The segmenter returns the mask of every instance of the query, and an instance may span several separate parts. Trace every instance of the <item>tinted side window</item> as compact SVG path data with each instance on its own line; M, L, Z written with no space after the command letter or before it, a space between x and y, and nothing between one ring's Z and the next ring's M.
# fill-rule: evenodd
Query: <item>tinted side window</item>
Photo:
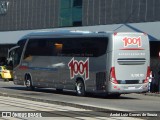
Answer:
M69 56L90 57L97 57L102 55L106 53L108 41L108 38L96 37L86 37L82 38L63 38L63 46L61 54L58 55L65 56Z
M46 38L44 39L30 39L26 48L25 54L24 56L24 60L26 57L33 56L55 56L59 53L57 52L61 52L61 48L59 48L60 43L59 45L58 43L60 42L57 42L57 39L48 38L48 39ZM57 47L58 45L58 49Z
M97 57L102 55L106 53L108 41L108 38L96 37L86 37L82 38L61 38L37 39L30 39L26 48L25 54L24 56L24 60L26 57L33 56L67 56L92 57Z

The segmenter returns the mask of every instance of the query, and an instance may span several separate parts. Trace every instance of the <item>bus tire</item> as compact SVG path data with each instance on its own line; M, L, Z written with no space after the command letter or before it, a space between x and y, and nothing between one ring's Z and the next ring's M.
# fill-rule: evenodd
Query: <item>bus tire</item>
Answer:
M82 80L78 80L76 83L76 90L77 96L85 96L85 88L84 84Z
M59 93L62 93L63 91L63 89L58 89L57 87L56 91Z
M32 84L32 81L30 76L26 76L25 79L25 84L27 88L27 89L32 90L36 89L35 88Z
M117 94L119 93L115 94L111 94L110 97L115 98L119 98L121 94Z

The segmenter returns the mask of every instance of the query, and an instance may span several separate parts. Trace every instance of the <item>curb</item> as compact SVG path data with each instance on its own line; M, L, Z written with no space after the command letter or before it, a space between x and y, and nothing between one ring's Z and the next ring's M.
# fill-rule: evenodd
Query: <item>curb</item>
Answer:
M144 93L143 95L153 96L158 97L160 97L160 93L159 92L157 93Z

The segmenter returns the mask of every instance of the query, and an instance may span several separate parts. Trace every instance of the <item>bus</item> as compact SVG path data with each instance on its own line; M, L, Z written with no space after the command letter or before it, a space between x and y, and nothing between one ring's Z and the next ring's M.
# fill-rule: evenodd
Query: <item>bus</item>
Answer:
M9 52L12 52L12 59L14 75L14 84L19 85L24 85L28 88L32 90L36 87L37 88L54 88L59 91L68 90L75 90L78 96L84 96L87 92L100 94L120 96L121 94L134 93L140 93L148 91L148 84L150 73L150 55L148 35L144 33L130 32L97 32L72 30L61 30L59 31L46 31L31 33L25 36L20 39L15 47Z

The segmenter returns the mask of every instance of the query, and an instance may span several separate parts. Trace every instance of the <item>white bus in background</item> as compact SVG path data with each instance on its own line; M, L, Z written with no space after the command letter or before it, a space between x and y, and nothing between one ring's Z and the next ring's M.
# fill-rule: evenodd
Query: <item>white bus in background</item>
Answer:
M9 52L14 52L13 57L14 83L18 85L25 85L29 88L34 89L35 87L40 88L55 88L61 91L65 89L72 90L76 90L77 95L84 96L86 92L96 93L111 94L118 96L124 93L140 93L148 91L148 83L150 72L150 59L149 42L147 34L141 33L132 33L120 32L116 33L112 32L101 32L79 31L67 31L62 31L40 32L31 33L25 36L19 40L16 47Z

